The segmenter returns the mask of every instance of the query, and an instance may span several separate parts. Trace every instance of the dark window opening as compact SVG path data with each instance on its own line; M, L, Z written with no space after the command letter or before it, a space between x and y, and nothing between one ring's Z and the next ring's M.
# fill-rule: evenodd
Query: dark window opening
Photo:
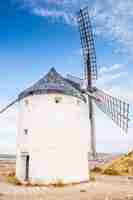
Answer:
M55 100L56 105L57 104L61 102L62 98L60 97L56 97Z
M57 103L61 102L60 101L56 99L55 102Z
M27 135L28 135L28 129L24 129L24 134Z

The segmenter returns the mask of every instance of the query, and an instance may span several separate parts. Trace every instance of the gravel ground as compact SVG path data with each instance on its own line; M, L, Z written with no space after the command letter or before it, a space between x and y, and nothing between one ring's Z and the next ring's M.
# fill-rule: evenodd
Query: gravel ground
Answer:
M96 175L96 181L88 183L89 184L84 184L72 186L68 186L59 188L49 187L33 187L15 186L7 182L5 177L1 176L0 177L0 200L133 200L133 181L132 179L128 179L128 177L120 177L106 176Z
M15 171L15 162L0 161L0 200L133 200L133 178L125 177L114 176L96 175L96 181L92 182L90 182L87 184L83 184L79 185L62 187L58 188L50 187L32 187L16 186L8 183L6 176L8 174L11 172Z

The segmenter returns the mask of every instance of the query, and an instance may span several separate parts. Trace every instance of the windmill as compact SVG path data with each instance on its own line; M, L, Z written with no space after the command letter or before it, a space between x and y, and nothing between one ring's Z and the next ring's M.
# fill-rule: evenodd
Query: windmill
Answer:
M97 107L101 110L117 124L123 131L127 133L128 129L129 113L129 104L126 103L116 98L109 95L97 88L93 86L93 80L97 80L97 69L96 58L94 42L91 24L89 16L88 8L83 8L85 9L80 9L79 13L77 15L77 20L79 28L82 48L84 60L84 78L80 79L74 76L70 75L68 75L66 80L71 82L71 83L75 84L75 87L80 88L80 89L86 98L87 95L87 101L89 108L89 112L90 126L91 132L90 130L91 136L91 152L93 157L96 157L96 144L95 125L94 104L95 103ZM0 115L1 114L12 106L19 101L20 96L17 98L12 102L0 111Z
M79 13L77 15L77 20L79 28L80 35L83 54L84 60L84 79L82 80L76 77L69 75L68 74L68 79L81 84L81 88L88 97L89 113L90 124L91 132L91 152L93 157L96 157L96 144L95 125L94 107L93 102L94 102L98 108L103 111L106 115L112 119L114 123L116 123L123 131L127 133L128 129L129 113L129 104L126 103L116 98L109 95L97 88L93 86L93 80L96 80L98 77L97 70L96 57L94 41L92 29L88 8L82 8L84 9L80 9Z

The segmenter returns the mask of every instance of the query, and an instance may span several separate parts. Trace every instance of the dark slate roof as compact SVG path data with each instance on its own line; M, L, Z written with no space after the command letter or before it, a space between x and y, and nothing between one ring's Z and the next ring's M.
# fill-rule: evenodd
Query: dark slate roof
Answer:
M85 97L83 96L81 91L80 89L80 85L79 85L75 83L74 82L62 77L59 73L58 74L54 68L51 68L47 75L46 75L32 86L22 92L19 96L19 100L27 96L38 94L44 94L51 93L55 93L55 92L77 97L85 101Z

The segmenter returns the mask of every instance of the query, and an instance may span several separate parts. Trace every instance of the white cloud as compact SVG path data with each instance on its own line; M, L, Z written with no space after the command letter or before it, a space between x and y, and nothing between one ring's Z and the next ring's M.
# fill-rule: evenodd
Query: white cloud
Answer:
M113 66L107 67L102 67L100 70L98 79L96 83L97 87L104 88L109 88L110 86L111 85L115 83L114 81L117 81L120 85L120 83L122 79L125 80L129 78L129 75L127 65L122 64L118 64L118 63L116 64L111 65Z
M10 109L6 111L2 114L0 114L0 153L7 153L12 154L16 153L16 135L17 129L16 131L17 117L17 106L14 105L14 106L10 108ZM6 105L9 103L7 101L3 99L4 100L0 102L0 110Z
M107 88L108 84L109 84L113 81L115 80L119 80L123 78L124 77L125 79L125 76L128 76L128 72L123 71L125 72L120 72L112 74L102 74L102 76L100 76L96 84L99 86L99 84L101 88L102 87L106 86Z
M102 0L99 0L99 4L96 0L97 3L93 6L95 6L94 20L97 27L97 33L111 40L116 40L120 42L120 43L124 45L130 50L132 50L133 42L133 28L132 24L133 12L133 1L131 0L126 0L128 1L123 0L119 0L115 1L116 0L108 0L103 2L105 3L102 3Z
M80 0L14 0L24 5L24 7L28 7L30 11L37 15L41 15L40 16L53 18L57 20L64 19L62 20L68 24L74 25L72 24L74 23L75 25L75 20L73 20L77 10L82 6L87 5L89 6L89 11L92 17L94 25L95 33L103 37L107 38L111 41L115 40L124 45L122 49L118 48L120 50L115 50L115 52L123 51L124 47L125 46L128 50L133 51L133 28L132 24L133 14L133 1L131 0L105 0L94 0L96 1Z
M100 68L100 72L101 74L106 73L114 72L114 71L122 69L126 66L122 64L115 64L110 67L104 67Z
M75 25L76 23L74 16L73 17L72 13L69 13L64 11L60 11L55 9L51 10L42 8L35 8L31 11L36 15L38 15L44 17L49 17L57 19L61 19L63 21L68 24L72 24Z
M43 17L48 17L55 20L52 21L57 21L57 20L67 23L65 24L74 25L76 24L75 16L74 12L70 9L68 8L71 7L71 4L75 4L76 1L62 0L13 0L18 3L19 3L20 7L23 8L28 8L30 12L36 15Z

